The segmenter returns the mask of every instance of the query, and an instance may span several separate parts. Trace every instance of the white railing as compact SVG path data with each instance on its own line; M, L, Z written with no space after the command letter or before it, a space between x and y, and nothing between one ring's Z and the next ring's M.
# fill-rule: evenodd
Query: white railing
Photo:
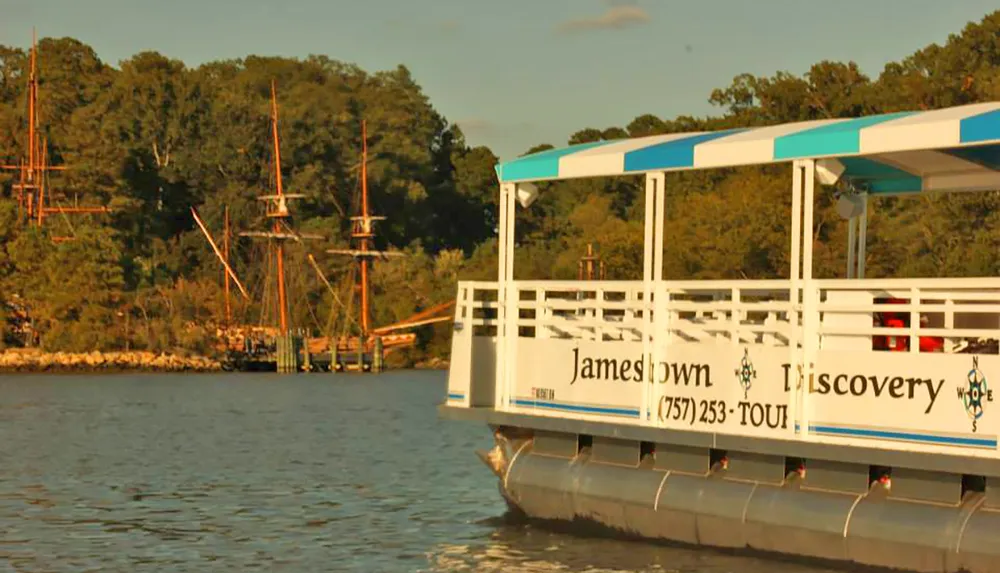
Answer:
M805 304L792 305L789 281L665 281L661 290L655 291L648 305L643 304L643 283L638 281L516 281L513 285L518 311L516 323L520 338L551 338L596 341L641 341L644 312L649 308L652 320L658 294L662 293L666 315L663 329L651 332L653 340L662 336L669 342L717 342L737 340L739 344L788 345L792 322L789 317L792 312L815 313L817 330L802 336L815 336L819 347L871 351L880 337L907 338L909 352L920 352L920 337L944 338L944 352L958 352L983 340L997 339L1000 326L1000 279L945 279L840 279L812 281L816 303L814 309ZM468 324L494 336L497 319L497 286L496 282L460 282L456 319L472 319ZM905 326L891 326L878 319L886 312L902 316Z
M970 348L981 349L984 342L1000 338L1000 279L990 278L959 279L945 278L941 279L858 279L817 280L813 282L817 301L816 308L808 310L819 314L817 332L805 334L817 337L820 348L857 351L899 349L914 353L925 351L960 353Z
M654 297L662 292L666 299L664 305L668 314L665 331L668 344L679 342L712 343L724 342L747 345L789 346L792 308L789 281L771 281L667 281L663 290L656 293Z
M455 322L459 329L469 329L473 332L473 336L495 336L498 317L498 288L496 282L484 281L460 281L458 287L455 309Z
M496 282L461 281L457 290L448 382L447 400L451 404L467 407L496 405L495 372L491 366L499 356L494 340L498 331L499 318L498 290Z
M644 283L632 281L516 281L513 288L518 300L517 326L520 337L570 339L594 341L641 341L644 313L649 309L651 319L655 319L656 297L662 295L666 320L650 334L654 340L661 337L670 341L699 342L737 341L743 344L788 345L791 307L789 281L665 281L663 288L655 290L648 304L644 304Z
M1000 380L1000 278L976 279L867 279L802 281L796 294L790 281L664 281L652 289L648 301L642 281L515 281L509 285L507 309L499 309L497 282L463 282L459 284L449 389L451 404L553 416L607 420L658 427L844 443L943 452L956 448L975 449L974 455L997 456L1000 416L990 413L993 393L986 381Z
M598 341L627 340L641 341L644 308L642 283L618 281L518 281L514 285L519 311L517 321L519 337L594 340Z

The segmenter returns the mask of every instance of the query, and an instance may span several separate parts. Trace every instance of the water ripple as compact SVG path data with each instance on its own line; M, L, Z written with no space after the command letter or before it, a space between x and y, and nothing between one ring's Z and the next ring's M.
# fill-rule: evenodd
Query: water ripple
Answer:
M0 572L235 571L499 571L522 572L583 571L590 573L637 571L718 573L729 571L803 573L816 570L652 545L571 537L540 530L507 517L492 474L473 456L473 449L492 445L485 426L437 420L435 408L444 392L444 375L436 372L395 372L377 376L337 375L187 375L7 376L0 379L0 526Z

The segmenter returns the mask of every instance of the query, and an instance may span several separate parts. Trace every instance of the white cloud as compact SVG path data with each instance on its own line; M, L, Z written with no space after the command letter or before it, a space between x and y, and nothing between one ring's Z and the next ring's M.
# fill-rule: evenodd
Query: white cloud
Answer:
M535 129L534 125L528 122L498 123L489 119L478 117L470 117L457 120L454 123L459 126L466 136L484 137L527 132L531 132Z
M574 19L559 24L555 29L559 32L568 33L601 30L620 30L644 24L650 20L650 16L644 9L633 2L610 0L608 9L602 14L594 17Z
M483 118L467 118L458 120L455 122L466 134L479 133L487 133L496 130L497 127L495 123Z

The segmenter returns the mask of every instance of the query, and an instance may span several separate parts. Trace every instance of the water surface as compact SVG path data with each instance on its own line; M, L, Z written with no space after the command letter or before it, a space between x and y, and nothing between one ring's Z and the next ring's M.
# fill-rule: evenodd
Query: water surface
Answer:
M494 477L472 452L493 445L488 429L477 424L439 420L435 409L445 391L445 373L408 371L373 375L318 374L291 376L268 374L179 375L13 375L0 377L0 571L36 572L235 571L425 571L598 572L679 571L695 573L821 573L806 567L655 545L552 533L507 517Z

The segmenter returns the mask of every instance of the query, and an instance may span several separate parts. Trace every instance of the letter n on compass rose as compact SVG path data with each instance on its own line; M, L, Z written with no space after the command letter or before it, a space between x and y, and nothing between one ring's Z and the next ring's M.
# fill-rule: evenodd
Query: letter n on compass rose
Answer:
M749 356L747 348L744 348L744 355L741 361L740 368L736 369L735 372L737 379L744 392L744 399L748 397L748 392L752 385L752 381L757 378L757 373Z
M967 414L972 422L972 431L976 433L978 420L984 415L984 403L992 400L992 394L988 389L986 376L979 368L978 357L973 357L973 364L967 375L967 384L963 387L959 387L959 396L962 400Z

